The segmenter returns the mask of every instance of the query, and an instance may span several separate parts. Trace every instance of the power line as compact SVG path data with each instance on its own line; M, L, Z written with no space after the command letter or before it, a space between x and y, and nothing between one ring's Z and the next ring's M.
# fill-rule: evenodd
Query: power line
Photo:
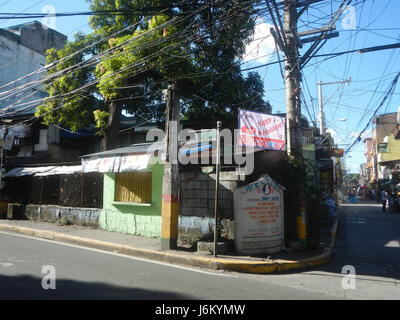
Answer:
M352 144L345 152L345 153L349 152L354 145L361 140L361 137L365 130L367 129L370 122L375 116L376 114L390 96L394 89L397 83L400 76L400 72L399 71L388 90L383 99L379 105L375 110L370 120L365 127L360 133L357 138Z
M73 91L68 93L68 95L70 95L76 93L77 91L81 91L87 87L89 85L93 85L99 82L97 81L90 83L86 85L83 87L77 89ZM56 97L51 97L50 99L61 98L65 97L67 95L60 95ZM50 100L48 99L50 98L46 99L46 102ZM118 70L118 72L120 72L123 70ZM38 102L42 101L40 100L38 101L36 102ZM147 56L146 58L148 58ZM30 103L32 103L31 101Z
M331 57L336 57L341 55L359 51L364 52L372 52L371 48L380 48L380 50L384 50L383 48L387 49L388 47L392 48L393 47L400 47L400 43L397 44L389 45L358 49L347 51L335 53L319 55L318 56L328 57L333 58ZM191 74L173 78L168 80L170 81L180 80L187 79L192 79L198 77L204 77L217 76L217 77L234 72L230 70L232 67L227 70L228 71L210 74L209 73L203 74ZM243 72L248 71L283 62L290 59L283 59L281 60L268 63L253 67L245 68L239 70ZM70 93L66 94L60 95L62 97L76 92L77 90L80 91L86 88L89 85L85 85L85 86L75 90ZM97 81L90 84L93 85L99 82ZM43 101L46 99L41 99L37 101ZM162 82L168 81L167 79ZM50 100L46 100L47 103Z

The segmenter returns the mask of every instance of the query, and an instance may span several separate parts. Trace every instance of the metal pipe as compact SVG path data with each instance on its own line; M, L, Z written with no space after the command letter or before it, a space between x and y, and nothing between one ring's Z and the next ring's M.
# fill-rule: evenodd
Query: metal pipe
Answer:
M218 230L218 188L219 182L220 160L220 129L222 125L222 121L218 121L217 124L216 140L217 140L216 161L216 182L215 189L214 210L214 257L218 256L217 255Z

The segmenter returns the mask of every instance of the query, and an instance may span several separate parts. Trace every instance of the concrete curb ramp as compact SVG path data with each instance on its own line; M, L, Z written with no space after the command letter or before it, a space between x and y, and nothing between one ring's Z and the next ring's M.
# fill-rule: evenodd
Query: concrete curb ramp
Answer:
M314 257L301 260L292 260L256 261L249 260L218 257L205 257L192 254L187 254L174 251L162 251L137 248L130 246L75 236L44 230L0 224L0 231L6 231L54 241L79 245L97 249L129 255L135 257L188 266L220 270L232 271L246 273L262 274L283 272L293 270L313 267L325 264L329 262L331 258L331 248L335 240L331 238L331 246L325 248L322 254ZM331 235L336 234L337 222L332 229Z

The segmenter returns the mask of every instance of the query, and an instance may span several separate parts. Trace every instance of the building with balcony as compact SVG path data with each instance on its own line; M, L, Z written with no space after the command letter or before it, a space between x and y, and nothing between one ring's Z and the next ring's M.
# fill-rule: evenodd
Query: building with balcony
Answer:
M383 114L375 117L373 122L375 126L372 133L372 137L363 139L366 146L366 150L365 154L366 158L366 162L364 166L364 174L367 181L371 183L375 182L378 180L388 180L393 178L393 174L397 169L400 163L400 140L396 140L397 134L397 112L393 113Z

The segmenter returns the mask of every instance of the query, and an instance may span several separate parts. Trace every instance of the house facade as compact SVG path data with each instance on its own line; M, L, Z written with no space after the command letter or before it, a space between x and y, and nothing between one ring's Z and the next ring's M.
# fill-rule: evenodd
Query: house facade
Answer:
M400 165L400 140L396 139L397 135L396 133L397 127L397 117L398 113L389 113L387 114L383 114L375 117L373 122L375 126L372 133L372 137L363 139L366 147L365 157L366 155L366 162L363 167L364 169L362 173L364 175L363 179L368 182L373 183L379 180L389 180L393 178L392 173L398 170Z
M39 84L29 86L22 94L16 95L7 94L10 90L14 90L25 84L41 78L46 71L42 69L46 64L46 50L52 48L61 49L65 44L67 40L67 36L43 25L39 22L33 21L4 29L0 29L0 61L2 61L0 72L0 106L0 117L17 115L26 114L33 114L35 110L35 105L31 105L31 102L46 97L47 93L43 89L43 87ZM45 72L36 72L41 69ZM6 86L4 85L12 83Z

